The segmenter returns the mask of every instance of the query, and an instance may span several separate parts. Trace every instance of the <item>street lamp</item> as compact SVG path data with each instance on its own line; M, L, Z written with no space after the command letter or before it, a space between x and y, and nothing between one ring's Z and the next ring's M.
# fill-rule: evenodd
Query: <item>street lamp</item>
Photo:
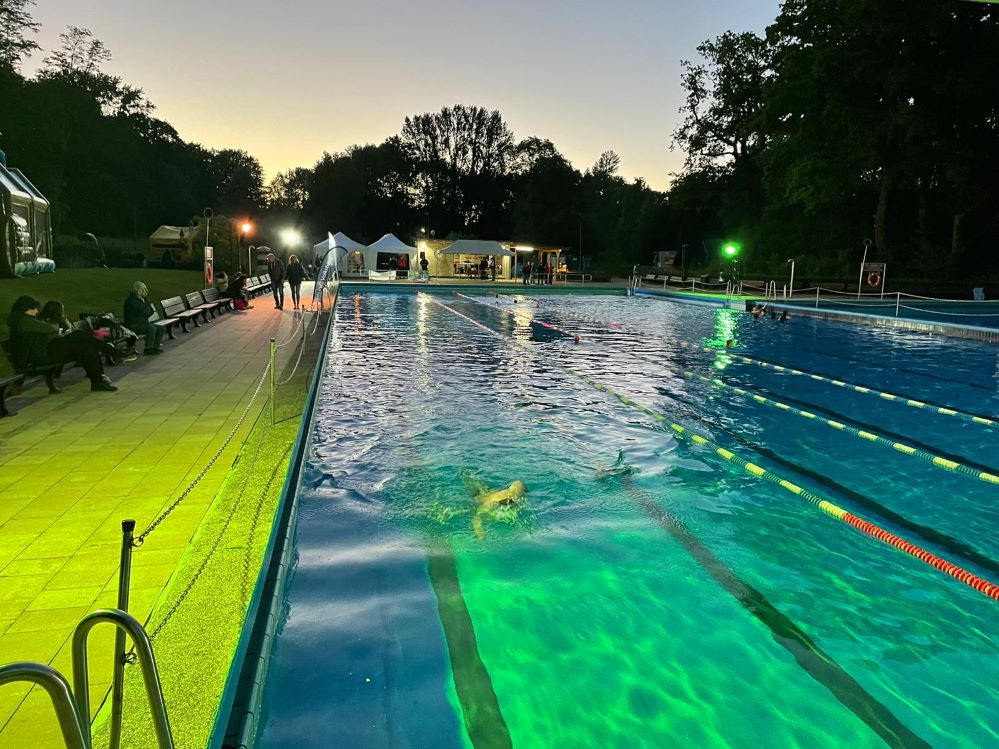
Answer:
M253 233L254 226L251 222L247 220L240 225L238 238L240 253L239 252L240 258L244 239ZM248 274L252 269L251 264L249 261L249 254L248 256ZM241 259L238 264L241 266Z
M790 289L789 296L793 298L793 290L795 270L795 258L790 258L785 262L790 263L791 268L790 273Z
M281 236L284 243L289 249L299 244L302 238L301 234L296 229L290 228L282 231Z

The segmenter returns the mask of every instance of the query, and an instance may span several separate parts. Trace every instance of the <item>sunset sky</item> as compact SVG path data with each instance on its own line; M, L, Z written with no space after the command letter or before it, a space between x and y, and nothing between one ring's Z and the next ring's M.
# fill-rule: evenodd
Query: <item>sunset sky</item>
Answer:
M581 170L591 165L603 150L614 149L622 157L621 174L630 179L642 176L654 187L665 188L669 172L679 169L683 155L668 148L682 98L679 82L679 60L694 57L697 43L728 30L762 30L778 13L779 0L617 0L532 0L426 0L417 3L400 0L284 0L264 3L253 0L96 0L37 0L33 16L43 25L37 40L47 52L58 43L58 34L70 24L91 29L115 55L107 70L144 89L161 117L173 124L184 138L215 148L241 147L259 158L269 178L279 171L313 164L325 150L336 151L355 143L377 143L400 131L404 117L460 102L500 110L518 138L534 135L550 139ZM39 54L24 67L30 73L42 60Z

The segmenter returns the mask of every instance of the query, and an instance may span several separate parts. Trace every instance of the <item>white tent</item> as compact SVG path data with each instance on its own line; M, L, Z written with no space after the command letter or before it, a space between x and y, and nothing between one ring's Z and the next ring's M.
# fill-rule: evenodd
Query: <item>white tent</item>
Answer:
M466 240L457 240L450 245L438 251L438 255L456 254L507 257L512 257L516 254L502 245L498 242L485 240Z
M408 259L407 267L410 271L417 267L417 248L407 245L393 234L390 233L385 235L368 247L368 249L372 256L369 268L377 268L378 256L379 253L394 255L406 255Z
M369 261L367 247L355 241L341 231L334 234L329 234L326 242L320 244L325 246L325 250L328 254L328 263L335 269L343 273L357 273L361 267L367 268L375 266Z

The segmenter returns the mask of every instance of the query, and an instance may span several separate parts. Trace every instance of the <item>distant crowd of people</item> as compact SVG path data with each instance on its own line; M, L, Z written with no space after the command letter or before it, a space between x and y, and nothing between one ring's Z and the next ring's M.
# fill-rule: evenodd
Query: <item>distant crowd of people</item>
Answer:
M556 268L547 261L543 263L534 263L526 261L523 267L523 284L543 284L552 285Z

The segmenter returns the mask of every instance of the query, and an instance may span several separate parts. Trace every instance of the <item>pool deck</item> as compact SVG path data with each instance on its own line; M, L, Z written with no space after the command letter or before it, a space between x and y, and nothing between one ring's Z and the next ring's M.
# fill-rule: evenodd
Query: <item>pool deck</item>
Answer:
M0 420L0 664L27 660L50 664L71 678L69 639L74 627L88 611L116 605L122 519L135 518L137 534L174 501L214 455L240 417L267 364L269 338L289 335L295 323L291 310L275 311L269 295L259 297L247 314L225 313L208 325L163 343L168 353L109 368L108 373L120 388L117 393L91 393L80 369L70 370L63 379L63 394L49 396L40 383L8 403L17 415ZM142 622L148 617L215 496L267 395L259 396L228 450L182 503L148 538L134 558L130 611ZM0 747L30 746L36 749L63 746L47 696L38 688L8 684L0 688ZM110 627L101 627L91 639L91 706L95 712L109 689L112 635Z

